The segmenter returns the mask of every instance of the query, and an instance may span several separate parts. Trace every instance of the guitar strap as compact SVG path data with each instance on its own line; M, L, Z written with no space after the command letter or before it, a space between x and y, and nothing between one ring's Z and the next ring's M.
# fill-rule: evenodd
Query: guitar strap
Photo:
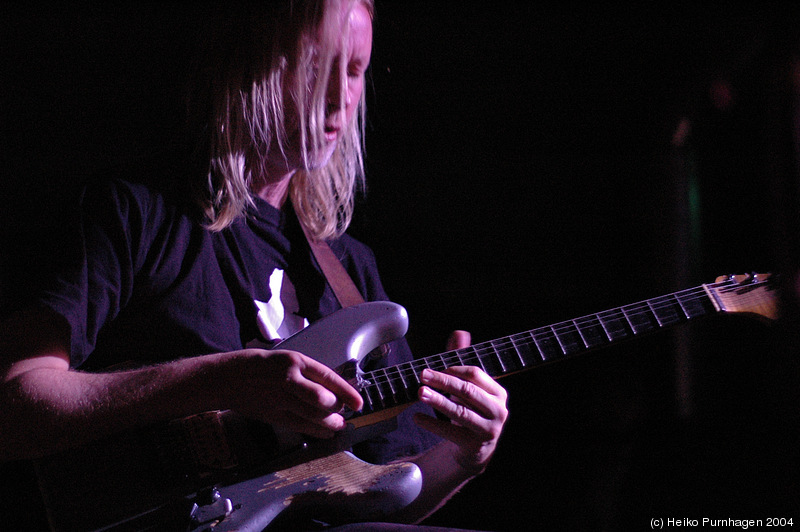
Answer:
M349 275L340 261L326 242L312 238L305 226L301 223L306 238L323 274L327 280L342 308L359 304L364 302L363 298Z
M305 226L301 223L302 228L314 256L323 274L334 293L342 308L356 305L364 302L363 298L352 279L327 242L314 239L309 233ZM368 356L372 360L380 359L388 354L390 348L386 343L374 349Z

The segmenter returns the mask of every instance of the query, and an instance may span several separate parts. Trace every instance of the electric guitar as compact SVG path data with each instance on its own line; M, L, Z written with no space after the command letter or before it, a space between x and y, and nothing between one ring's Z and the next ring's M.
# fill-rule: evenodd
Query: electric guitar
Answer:
M421 490L421 473L413 463L371 465L344 451L356 443L390 429L395 414L416 400L420 373L425 368L440 370L459 365L479 366L492 377L499 377L560 360L708 315L723 313L743 313L774 320L778 312L777 289L766 273L723 277L701 286L374 371L363 372L359 363L374 348L404 335L409 322L404 307L388 302L371 302L340 310L280 343L279 348L300 351L339 371L354 383L365 402L362 412L348 412L348 429L332 441L314 441L252 423L228 411L204 413L119 436L37 462L36 469L53 530L170 530L259 531L299 513L328 522L375 521L411 503Z

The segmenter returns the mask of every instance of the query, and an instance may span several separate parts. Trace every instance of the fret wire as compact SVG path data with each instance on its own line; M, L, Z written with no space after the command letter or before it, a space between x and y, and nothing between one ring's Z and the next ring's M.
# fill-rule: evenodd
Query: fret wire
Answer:
M603 345L609 341L608 335L606 334L600 319L598 315L592 315L584 318L576 320L576 325L588 344L588 348L592 349Z
M362 399L364 399L364 404L369 406L369 410L374 410L374 406L371 398L369 394L367 389L369 385L368 385L366 386L365 386L360 390L362 394Z
M507 369L500 355L500 353L495 345L494 341L491 341L490 344L494 351L496 358L497 358L503 373L507 373Z
M376 384L375 389L378 393L379 398L381 403L384 407L386 406L385 399L383 392L378 384L377 386Z
M653 312L660 326L669 326L681 321L680 313L676 308L676 304L672 295L668 295L657 298L651 306ZM659 317L659 311L663 315Z
M426 368L429 369L433 369L430 364L429 361L429 357L427 357L422 359L423 363L424 362Z
M370 403L372 404L372 408L374 411L376 403L380 407L386 407L382 393L378 384L374 383L365 388L368 394L370 390L377 393L378 400L376 401L371 397Z
M392 379L389 377L388 368L384 368L383 371L384 376L386 377L386 381L389 386L392 396L396 398L397 394L392 383Z
M703 308L703 301L710 301L709 295L704 292L702 297L689 297L684 293L677 293L676 297L681 307L688 319L691 319L700 315L704 314L708 311ZM698 309L697 304L702 311L702 314L696 314L692 311ZM687 305L689 304L695 304L693 305Z
M474 344L466 347L451 351L450 356L451 363L447 365L449 367L455 365L466 365L477 366L481 364L478 361L479 356L478 351L481 344Z
M513 336L508 337L516 354L522 368L526 367L526 364L522 357L522 355L515 341L514 340Z
M566 355L567 351L560 337L556 331L553 325L549 326L549 328L551 332L552 331L561 349L562 353L562 354Z
M531 336L531 337L537 350L542 361L546 361L546 358L544 353L534 332L534 330L532 330L527 333Z
M631 330L634 334L638 334L634 327L624 307L621 307L619 308L628 324Z
M624 321L625 317L621 308L607 311L598 314L599 319L602 321L605 317L606 321L603 322L610 337L612 342L624 338L628 337L628 331L625 327ZM614 329L610 328L609 325L613 325L616 324L618 328Z
M598 313L597 317L598 321L600 324L609 342L614 342L614 339L609 332L607 327L605 323L602 319Z
M647 302L646 302L651 313L652 313L656 320L659 326L663 327L663 324L653 308L653 307L649 299Z
M472 354L473 362L470 364L472 365L484 368L484 367L480 351L479 350L479 346L473 345L468 348Z
M580 337L583 343L585 348L589 349L590 347L583 333L580 328L577 324L576 320L572 320L572 322Z
M486 372L486 367L483 362L481 355L478 352L476 348L475 350L476 358L479 364L479 365L484 372Z
M407 388L409 395L410 400L415 398L412 395L412 391L417 389L422 385L419 378L419 374L416 370L413 363L409 363L407 370L413 378L414 382L412 382L412 385Z
M398 364L398 366L396 366L398 375L400 379L402 386L403 390L406 392L406 396L410 399L410 394L409 387L403 375L403 373L401 368Z
M421 385L420 374L423 369L422 365L418 364L416 365L419 369L414 368L415 364L412 364L412 369L414 369L413 374L418 385Z
M474 353L474 349L472 346L468 346L468 347L460 349L459 351L464 353L465 356L463 358L460 353L459 355L459 359L463 365L476 365L474 364L470 364L469 359L470 361L470 357L469 353L472 352Z
M481 343L472 345L468 348L473 354L474 361L471 365L478 366L484 369L484 357L487 356L488 350L486 347L486 343Z

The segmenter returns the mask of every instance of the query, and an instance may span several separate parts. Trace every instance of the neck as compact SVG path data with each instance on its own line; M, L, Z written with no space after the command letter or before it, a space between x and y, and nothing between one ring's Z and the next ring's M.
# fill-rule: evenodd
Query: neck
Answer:
M293 172L284 176L277 180L273 180L263 181L259 184L253 186L253 193L257 196L266 201L277 209L281 209L285 203L288 196L289 186L292 177L294 173Z
M254 173L251 187L252 193L266 201L277 209L281 209L287 200L291 180L299 168L299 165L291 164L287 158L280 154L272 153L277 149L273 146L270 150L270 154L263 163L256 168L250 168Z

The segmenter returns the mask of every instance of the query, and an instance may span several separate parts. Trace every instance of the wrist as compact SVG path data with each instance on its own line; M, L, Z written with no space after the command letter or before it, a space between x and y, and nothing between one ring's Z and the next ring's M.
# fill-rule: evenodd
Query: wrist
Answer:
M488 460L483 462L478 462L472 457L460 453L454 455L455 463L461 470L470 476L477 476L481 474L485 471L488 464Z
M480 460L480 456L476 453L472 453L466 452L453 442L445 441L442 448L446 456L449 457L454 469L458 472L460 476L470 477L477 476L484 472L488 464L489 459Z

